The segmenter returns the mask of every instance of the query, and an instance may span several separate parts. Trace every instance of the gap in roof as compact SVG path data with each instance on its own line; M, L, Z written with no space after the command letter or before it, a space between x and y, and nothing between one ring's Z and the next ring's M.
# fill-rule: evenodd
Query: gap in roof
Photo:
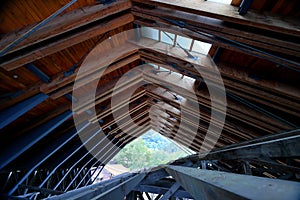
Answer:
M172 74L176 74L178 76L182 76L182 74L172 70L171 66L170 69L166 68L165 68L161 66L155 65L157 64L149 63L147 61L147 64L151 66L156 70L158 70L162 72L163 73L172 71L171 72ZM187 76L189 75L185 75L181 78L184 79L188 81L194 81L197 80L193 77Z
M207 0L207 1L220 3L225 4L231 4L232 0Z
M177 38L177 47L180 46L185 49L187 50L191 50L191 52L194 52L202 54L207 55L212 45L208 43L196 40L194 40L194 45L193 43L192 49L190 49L192 41L192 39L190 38L178 35ZM164 31L159 32L159 30L153 28L142 26L141 29L141 33L143 37L159 41L159 34L161 34L161 42L166 43L170 45L172 45L174 44L175 34Z
M115 164L122 165L132 171L146 168L155 167L161 164L165 164L173 160L195 153L191 150L177 143L166 137L151 129L150 129L141 136L137 138L133 141L128 144L110 161L110 164Z

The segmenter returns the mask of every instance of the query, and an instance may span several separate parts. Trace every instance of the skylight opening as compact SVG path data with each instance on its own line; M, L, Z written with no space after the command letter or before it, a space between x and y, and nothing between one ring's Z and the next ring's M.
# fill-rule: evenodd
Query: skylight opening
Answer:
M147 38L155 40L159 40L159 35L158 37L159 31L156 29L155 29L148 27L142 26L141 28L141 32L142 36Z
M181 36L178 36L177 39L177 43L184 48L184 49L189 50L192 42L192 39Z
M196 52L202 54L207 55L212 45L213 44L210 44L208 43L195 40L194 43L192 50L194 52Z
M173 43L175 36L176 35L168 32L162 31L161 31L161 41L170 45L173 45L174 41Z
M183 76L183 75L177 72L171 70L171 72L171 73L183 78L184 79L189 81L193 81L193 83L196 79L186 75ZM170 69L164 68L165 67L160 67L160 70L163 71L170 71Z
M178 35L177 34L176 46L192 52L201 53L199 54L207 55L212 45L208 43L196 40L194 40L190 38ZM175 34L168 32L164 31L160 31L156 29L142 26L142 30L141 32L143 37L159 41L161 38L161 42L174 46Z

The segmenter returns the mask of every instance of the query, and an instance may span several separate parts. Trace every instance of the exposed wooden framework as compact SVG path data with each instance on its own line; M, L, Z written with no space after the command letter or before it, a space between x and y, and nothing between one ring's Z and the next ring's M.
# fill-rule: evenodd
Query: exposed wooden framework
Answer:
M211 195L204 190L199 195L182 180L192 181L206 189L207 181L182 172L188 169L197 175L204 174L214 179L223 175L236 180L247 179L254 189L258 182L291 187L290 198L299 197L299 144L300 99L299 80L300 36L299 11L295 11L297 3L285 0L272 3L254 1L245 7L246 1L234 0L228 5L208 1L140 0L119 0L112 2L88 0L78 0L72 6L8 51L0 60L0 148L3 153L0 157L0 186L1 198L40 198L56 195L52 199L73 198L86 198L87 194L91 199L120 198L136 199L151 198L149 193L156 193L155 199L180 198L205 198ZM93 185L92 174L103 167L123 147L151 128L161 134L194 151L204 153L187 157L151 171L125 175L104 183ZM25 33L60 7L60 2L35 2L28 0L19 5L14 0L2 8L2 12L0 52ZM226 90L226 111L220 109L215 111L219 116L212 117L212 102L207 81L216 83L216 74L212 69L219 71ZM235 198L253 198L247 191L234 189L225 181L220 181L221 186L211 181L210 189ZM139 26L151 27L158 32L157 40L146 38L142 31L136 32L134 40L130 34L115 39L115 35ZM100 162L92 156L78 136L82 131L89 140L95 141L95 152L102 158ZM80 76L76 75L89 55L102 58L91 65ZM212 44L208 55L194 51L198 41ZM95 107L85 94L93 85L97 87L95 91ZM138 86L129 101L130 106L124 105L126 92ZM180 43L181 36L191 37L191 43L184 49ZM222 129L219 139L215 141L216 133L207 130L211 126ZM164 43L165 32L175 34L170 44ZM84 98L79 101L72 93L76 88ZM268 194L281 197L272 187L268 187ZM130 71L125 80L116 87L118 80ZM79 127L74 124L74 115L80 116ZM23 13L24 18L19 18L16 24L14 17ZM219 118L226 113L225 125ZM117 98L115 104L111 104L113 93ZM138 126L134 128L128 117ZM97 49L98 44L104 44L101 49ZM200 120L197 112L198 108L201 112ZM200 75L195 67L202 69ZM74 80L79 80L74 89ZM116 118L112 112L120 113ZM135 71L140 64L144 66ZM225 103L219 100L218 105Z

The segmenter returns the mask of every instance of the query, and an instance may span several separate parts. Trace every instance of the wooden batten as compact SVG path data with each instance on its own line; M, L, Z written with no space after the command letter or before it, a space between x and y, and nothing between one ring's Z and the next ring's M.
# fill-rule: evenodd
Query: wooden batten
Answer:
M193 2L186 0L181 1L177 0L153 0L149 1L137 0L133 0L133 2L141 3L151 5L163 7L186 12L200 15L222 20L228 22L248 26L259 28L265 30L270 30L275 32L282 33L295 36L298 36L300 32L299 25L296 18L284 19L282 17L267 13L262 14L253 10L249 11L246 16L239 15L237 7L229 5L206 1L201 1Z
M74 33L70 36L65 37L55 42L52 42L44 46L36 48L32 50L26 52L21 55L18 55L11 59L5 61L0 64L0 66L6 70L12 70L22 66L35 60L42 58L46 56L57 52L89 39L105 33L109 31L113 30L117 28L133 22L134 18L132 14L128 13L117 18L98 24L92 27L81 31L77 33Z
M42 27L36 32L14 47L9 53L16 51L41 42L54 37L62 34L76 29L96 21L120 12L127 10L131 8L131 2L127 0L121 0L108 5L99 4L87 6L82 8L71 11L59 16L58 16ZM6 46L14 41L16 37L19 37L31 29L35 25L31 25L18 31L5 34L0 41L0 50Z

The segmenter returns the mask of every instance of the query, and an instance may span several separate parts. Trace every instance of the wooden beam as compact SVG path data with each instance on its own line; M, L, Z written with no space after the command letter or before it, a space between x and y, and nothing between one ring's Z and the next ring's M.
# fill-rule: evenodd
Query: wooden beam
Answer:
M51 83L47 84L43 84L40 88L40 89L43 93L47 94L51 93L51 98L56 99L67 93L71 92L73 89L73 84L70 85L70 83L74 82L75 78L78 80L80 79L80 85L84 85L89 83L99 78L97 74L102 73L102 77L129 64L140 59L140 56L133 51L132 54L127 57L123 58L118 58L121 59L117 61L113 64L108 67L107 66L107 65L103 63L99 63L99 65L95 65L94 67L90 68L83 73L81 74L77 74L79 68L76 68L75 72L71 75L66 77L62 73L58 74L54 80ZM120 46L118 50L126 48L126 44L125 46Z
M283 57L274 56L273 50L281 53L284 52L291 55L295 56L300 57L299 50L294 50L290 51L286 47L280 46L282 47L277 47L271 44L265 44L261 42L252 41L235 36L235 38L239 38L236 40L244 40L239 44L233 44L230 40L230 43L227 39L221 38L208 34L209 37L205 37L201 31L199 31L197 27L190 28L194 31L189 30L190 27L186 28L181 28L177 26L173 25L173 23L149 22L142 21L140 20L136 20L135 23L145 26L157 28L157 26L161 27L157 29L163 29L170 32L180 33L193 39L216 45L226 49L231 50L245 54L247 54L252 57L255 57L261 59L265 59L278 65L281 65L296 71L300 71L299 63L295 60L287 59ZM244 46L243 42L251 43L255 43L258 48L254 49L252 47L248 48ZM262 47L268 49L268 51L264 51L258 50ZM204 55L207 52L203 52Z
M46 56L62 50L89 39L98 36L107 32L128 24L132 23L134 19L133 15L129 13L121 15L117 18L108 20L92 26L93 27L86 28L77 32L72 32L72 35L65 36L54 42L51 42L25 52L22 54L18 54L14 57L10 59L3 61L0 65L4 69L9 71L17 68L41 58L46 57Z
M235 76L230 76L229 74L229 79L226 79L227 74L222 74L223 80L225 84L226 90L232 94L234 94L246 99L250 99L251 101L260 103L268 106L271 104L273 108L277 109L290 114L293 115L297 116L298 115L296 110L299 110L299 105L295 102L294 102L293 98L288 98L287 96L284 98L280 98L281 94L277 95L265 91L263 88L259 89L255 89L254 87L249 87L246 83L246 85L238 83L237 81L232 81L230 78L234 77ZM145 58L149 55L149 53L145 56L143 53L142 60L143 60L150 63L157 64L158 61L160 65L160 58L156 57L155 59L149 59ZM164 67L168 69L174 69L168 64L172 63L175 63L179 66L180 61L173 62L173 60L171 63L170 56L166 61L162 61ZM257 97L252 99L251 95L252 94ZM186 74L185 72L179 72L185 74L190 77L190 74ZM189 67L186 70L188 71L193 68ZM198 76L198 73L196 72L195 76ZM160 53L156 53L157 56ZM257 94L262 94L258 96ZM167 64L169 65L164 65Z
M246 16L242 16L238 14L238 8L230 5L223 4L207 1L197 1L181 0L183 1L175 0L150 0L146 1L142 0L132 0L135 2L168 8L196 14L213 18L242 25L259 28L265 30L270 30L276 32L283 33L289 35L298 36L300 33L300 26L298 18L285 19L281 16L276 15L272 14L266 12L262 14L256 11L249 11Z
M209 199L213 198L218 199L233 199L237 200L246 199L254 199L258 197L265 200L270 199L280 199L283 195L289 199L297 199L300 194L300 183L293 181L289 181L274 179L245 175L209 170L178 166L173 166L167 165L166 170L180 185L196 199ZM277 188L282 188L282 190L278 190Z
M235 119L244 119L248 121L252 121L254 126L256 124L261 124L262 127L269 127L270 130L277 131L281 130L283 127L283 130L290 128L291 127L283 123L278 121L263 115L262 114L239 103L234 102L230 99L227 99L227 114L238 117ZM191 91L194 91L194 83L187 80L181 80L181 78L175 75L164 74L162 73L156 74L150 70L146 70L142 73L144 73L145 79L153 83L157 83L159 85L164 84L162 85L167 85L168 88L176 89L176 93L186 97L193 98L193 95L190 94ZM203 93L203 91L199 92L196 91L196 94L199 95L200 99L205 99L210 100L210 97ZM274 130L275 126L279 126L282 128ZM168 55L171 55L170 51ZM268 125L273 124L270 126Z
M180 21L193 26L199 31L217 36L222 37L246 44L257 47L288 54L300 57L299 49L300 45L285 39L280 39L274 38L273 34L264 33L258 34L255 32L250 30L246 30L242 27L236 26L230 26L225 23L221 20L213 19L197 15L192 13L188 13L176 10L172 10L167 8L159 8L150 9L144 8L140 6L133 6L132 10L134 15L140 17L144 19L155 20L156 23L161 22L171 24L164 19ZM192 37L193 35L186 30L184 29L179 31ZM211 41L207 37L201 39L206 42ZM143 20L136 20L140 22ZM200 35L199 34L198 38L201 38ZM158 24L153 24L156 25L162 26Z
M275 92L280 95L284 94L284 95L289 97L293 99L300 99L300 92L294 87L283 83L265 80L258 81L250 78L247 73L239 70L234 69L224 65L220 66L217 66L220 72L224 77L223 80L227 87L237 86L234 89L243 88L243 91L247 90L247 92L256 95L262 92L260 89L269 91L268 94L265 91L263 95L259 95L263 98L267 98L271 101L277 99L274 103L279 102L286 106L290 105L292 109L294 109L299 105L293 101L288 101L288 105L287 105L287 98L281 98L277 96L271 94ZM149 58L153 57L153 60L157 62L164 59L164 63L171 62L172 58L176 64L181 67L179 60L183 60L187 63L198 65L194 61L183 56L178 57L178 55L184 55L182 51L178 48L167 44L159 43L154 40L144 38L137 44L139 45L148 47L147 51L143 50L141 51L142 59L146 57ZM197 63L201 63L201 69L208 69L212 66L212 62L210 57L202 54L194 53L194 55L198 57ZM250 87L246 85L241 85L237 82L229 81L233 78L240 82L252 85L256 87ZM194 68L188 67L184 67L185 70L192 72L192 69L197 77L198 72L196 72ZM158 51L158 49L165 49L169 49L168 59L164 51ZM165 57L164 58L160 58L159 54ZM210 77L209 72L207 73L208 77ZM200 73L206 73L204 71Z
M118 87L114 87L117 80L115 79L103 85L97 90L95 94L97 98L93 99L90 99L89 96L87 97L80 98L78 102L74 102L73 109L76 112L80 113L88 109L93 105L92 103L98 104L99 103L110 98L113 91L117 93L118 92L124 91L128 89L128 88L137 84L141 81L142 81L142 77L140 76L134 76L134 73L133 76L128 78L123 83L118 85Z
M222 64L218 64L218 68L221 73L227 91L231 93L252 101L269 106L272 104L272 107L287 113L297 116L297 111L295 110L300 110L299 104L295 100L300 94L298 90L295 87L281 83L267 80L255 80L250 78L247 73L240 70L234 69ZM188 62L184 63L174 58L174 59L166 55L164 55L156 51L156 53L147 51L147 53L141 50L142 60L147 62L154 63L163 64L165 68L173 70L173 67L169 66L171 64L175 64L180 73L190 76L198 77L199 73L192 67L186 66ZM281 97L282 93L285 93L285 97ZM233 77L237 81L232 80Z
M158 116L156 118L152 117L152 122L156 124L162 126L160 125L164 124L173 129L176 134L179 127L186 130L184 131L187 132L191 132L191 136L195 133L190 131L193 130L193 127L197 126L198 133L204 136L208 131L208 126L210 123L210 116L206 116L201 113L201 123L197 124L194 123L191 116L187 117L185 117L191 114L185 113L185 116L181 115L181 113L176 113L171 111L167 111L167 115L165 114L167 116L162 115L164 114L165 107L161 108L158 107L157 104L153 104L149 104L153 106L150 112L150 116L154 116L154 115ZM239 142L245 140L253 138L252 136L251 138L252 133L246 134L245 133L227 126L229 125L225 124L223 129L222 132L222 136L223 136L227 138L233 143ZM181 121L176 120L171 120L168 115L175 117ZM220 126L220 124L213 122L212 121L211 125L216 126ZM223 146L226 144L221 142L220 141L220 145ZM157 108L156 109L154 113L153 108ZM172 124L172 127L169 126L169 124Z
M97 4L90 6L88 6L68 12L62 15L58 16L48 23L39 29L39 30L12 49L10 52L13 52L29 46L33 45L62 34L91 23L117 13L127 10L131 8L131 2L127 0L120 0L107 5L101 4ZM30 25L17 31L6 34L1 38L0 43L0 49L4 48L5 46L14 41L16 37L23 34L32 28L35 25Z
M196 161L200 159L203 160L209 160L222 159L226 160L247 159L275 158L292 157L299 157L299 145L295 145L300 139L299 133L300 129L297 129L285 132L273 134L261 137L235 144L216 149L210 152L201 152L205 154L205 157L201 157L202 154L196 154L187 158L179 159L171 164L178 164L183 163L189 160ZM204 153L208 153L207 155Z
M178 126L185 123L190 126L198 126L193 122L198 118L197 111L198 102L192 102L183 100L180 104L171 104L172 100L167 97L167 92L158 93L157 90L154 90L147 88L147 94L154 99L158 100L160 102L155 103L149 100L149 104L154 108L163 112L163 113L167 112L167 116L169 115L181 120L180 124L177 120L168 121L176 126ZM237 124L232 125L227 118L223 131L230 133L230 135L236 135L237 139L234 142L240 141L242 139L250 139L255 137L259 137L259 135L248 129L244 129L240 126L235 125ZM206 133L208 124L210 123L213 125L218 126L222 125L219 119L217 119L213 122L210 121L211 119L210 113L208 112L210 109L208 104L207 106L207 112L201 105L200 109L201 113L201 121L203 124L206 123L206 127L204 128L200 125L199 129L204 131ZM181 112L184 112L184 115L181 115ZM190 97L189 100L193 100ZM167 101L169 103L163 103Z

